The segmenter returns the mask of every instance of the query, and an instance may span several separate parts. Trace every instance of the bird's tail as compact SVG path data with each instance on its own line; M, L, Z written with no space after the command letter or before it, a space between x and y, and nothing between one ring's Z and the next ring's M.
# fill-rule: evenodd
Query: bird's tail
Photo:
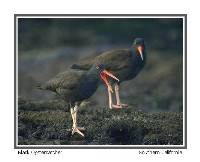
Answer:
M84 65L74 64L69 68L74 69L85 70L89 70L91 68L89 64L89 67L88 65Z
M37 88L41 90L44 90L44 87L42 85L38 85Z
M93 59L89 59L91 60L86 60L76 63L78 64L74 64L69 68L74 69L85 70L89 70L95 62L95 60Z
M69 68L74 69L80 69L80 66L76 64L74 64Z

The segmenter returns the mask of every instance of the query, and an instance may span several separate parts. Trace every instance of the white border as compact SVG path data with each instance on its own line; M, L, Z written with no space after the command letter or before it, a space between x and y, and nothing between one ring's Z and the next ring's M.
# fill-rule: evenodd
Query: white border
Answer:
M184 16L180 14L180 16L176 15L176 16L171 15L157 16L150 16L152 15L146 16L139 15L135 16L127 15L128 16L118 15L114 16L100 15L93 15L95 16L87 15L82 15L84 16L76 15L71 15L65 16L61 15L55 16L51 15L51 14L43 16L39 15L34 16L30 14L30 16L20 15L16 15L16 25L15 23L16 29L15 28L16 36L16 41L15 39L16 47L16 52L15 50L16 58L16 72L16 84L15 82L16 90L16 104L15 102L16 108L16 115L15 113L16 119L16 129L15 136L16 134L15 140L17 149L28 148L47 149L52 147L53 148L63 149L72 148L101 148L117 148L115 147L122 148L143 149L147 149L145 148L151 149L151 148L155 149L160 148L158 149L173 148L181 148L186 147L186 140L187 135L185 136L187 133L185 129L186 127L186 121L185 116L186 116L185 112L186 108L185 101L185 71L185 56L187 51L185 51L185 47L186 43L185 36L186 31L185 26L186 21ZM183 145L18 145L18 115L17 117L18 111L18 62L18 18L74 18L72 19L79 18L129 18L182 18L183 20Z

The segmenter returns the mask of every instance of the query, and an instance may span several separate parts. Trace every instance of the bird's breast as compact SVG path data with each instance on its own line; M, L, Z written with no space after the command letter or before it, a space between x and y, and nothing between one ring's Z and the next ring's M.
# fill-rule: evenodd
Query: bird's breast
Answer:
M86 81L82 84L81 88L82 96L84 99L87 99L94 94L98 87L99 80L96 80L92 81Z

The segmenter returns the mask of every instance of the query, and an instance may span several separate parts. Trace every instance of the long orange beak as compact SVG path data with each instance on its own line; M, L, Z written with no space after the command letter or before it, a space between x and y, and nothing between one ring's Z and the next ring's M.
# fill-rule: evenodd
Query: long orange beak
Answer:
M113 94L113 91L107 80L106 75L107 75L118 81L120 80L114 76L114 75L110 73L106 70L102 71L102 73L100 75L101 79L104 80L105 83Z
M137 47L138 50L140 54L142 61L143 59L143 55L142 50L143 52L143 47L141 45Z

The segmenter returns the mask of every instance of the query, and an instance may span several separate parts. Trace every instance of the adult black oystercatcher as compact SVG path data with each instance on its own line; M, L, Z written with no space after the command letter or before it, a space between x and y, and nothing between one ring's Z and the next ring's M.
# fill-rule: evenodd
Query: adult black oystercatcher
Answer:
M46 83L40 86L37 87L40 89L45 90L49 90L56 93L57 94L63 99L69 103L71 108L71 113L73 121L72 131L72 135L76 132L81 135L84 136L84 134L79 130L83 130L86 128L82 127L78 127L76 119L78 107L78 102L85 100L92 96L95 92L97 90L100 78L102 78L108 87L109 91L112 91L111 87L108 83L106 76L107 75L113 78L118 81L119 81L117 78L106 70L104 64L100 63L96 63L87 71L66 71L64 72L59 74L52 79Z
M115 50L107 52L104 53L91 60L89 60L83 61L77 64L72 65L71 69L76 69L87 70L91 67L94 62L99 61L103 63L108 71L109 71L114 75L118 77L120 81L118 82L109 79L109 83L111 84L115 83L115 91L117 103L115 106L112 102L112 98L110 90L108 88L109 102L109 107L112 108L122 108L124 104L121 103L119 95L119 84L123 81L130 80L137 76L142 69L145 65L146 61L146 56L144 40L141 38L136 38L131 48L129 49L123 49Z

